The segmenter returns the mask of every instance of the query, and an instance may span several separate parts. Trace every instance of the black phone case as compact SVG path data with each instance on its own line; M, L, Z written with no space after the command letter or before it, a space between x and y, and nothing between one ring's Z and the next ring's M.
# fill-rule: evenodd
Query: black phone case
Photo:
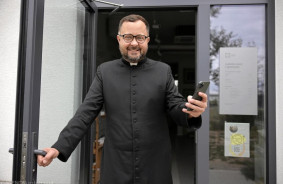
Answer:
M207 90L209 86L210 82L208 82L200 81L197 86L192 97L193 99L201 101L202 99L203 98L199 96L198 93L201 92L205 93ZM194 109L188 108L187 109L188 111L192 111Z

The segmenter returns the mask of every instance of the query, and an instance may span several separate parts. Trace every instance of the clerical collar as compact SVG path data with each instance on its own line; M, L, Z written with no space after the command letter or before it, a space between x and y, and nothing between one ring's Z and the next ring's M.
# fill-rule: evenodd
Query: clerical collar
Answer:
M136 63L131 63L122 58L122 62L127 65L130 66L141 66L142 65L146 62L147 58L145 58L142 60Z

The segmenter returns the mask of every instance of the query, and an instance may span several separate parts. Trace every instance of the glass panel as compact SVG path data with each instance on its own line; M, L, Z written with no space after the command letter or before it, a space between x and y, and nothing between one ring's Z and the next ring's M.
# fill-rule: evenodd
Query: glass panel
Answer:
M63 1L49 0L45 2L44 26L42 62L41 102L40 106L39 149L52 146L58 138L60 132L74 114L82 99L82 91L83 57L84 21L85 9L78 0L67 0ZM54 160L50 166L44 168L39 166L38 171L38 181L46 183L78 183L79 157L78 149L76 149L66 164L58 160Z
M211 83L209 95L210 95L210 184L226 183L257 184L265 183L266 178L265 174L266 140L265 134L266 128L266 116L264 112L266 107L265 100L265 73L266 65L265 22L265 5L229 5L225 6L212 6L210 20L211 39L210 46L210 79ZM220 71L220 64L224 59L220 61L219 48L232 47L242 48L253 47L257 48L257 53L255 58L257 73L256 72L257 83L254 83L257 94L249 94L252 95L257 95L257 100L255 100L257 104L256 115L239 114L235 115L219 113L221 99L219 90L220 86L219 77L224 73L222 67ZM224 122L239 123L232 126L228 126L229 129L225 131L225 126L230 125ZM240 93L236 93L228 98L234 98ZM240 141L234 139L234 135L239 136ZM250 128L242 130L240 129L245 126ZM242 83L246 82L246 79L241 81ZM237 112L237 108L232 110ZM230 79L235 81L235 78Z
M16 94L17 76L18 54L19 33L20 17L20 6L21 2L16 0L11 1L0 1L0 75L1 73L0 82L1 87L0 94L0 113L1 111L0 120L0 138L1 142L0 157L1 162L0 167L0 183L7 181L12 181L12 170L13 156L8 153L8 149L13 147L14 135L15 114Z

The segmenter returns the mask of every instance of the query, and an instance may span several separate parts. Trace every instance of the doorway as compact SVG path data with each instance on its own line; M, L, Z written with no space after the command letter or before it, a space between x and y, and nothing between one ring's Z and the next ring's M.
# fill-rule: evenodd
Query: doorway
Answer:
M195 86L196 56L195 28L196 26L196 9L192 8L180 9L181 8L169 9L165 9L129 10L131 11L122 10L111 15L109 10L100 10L98 14L97 43L97 53L96 60L97 66L104 62L116 59L121 57L116 37L118 29L119 20L123 17L130 14L138 14L144 17L150 23L150 39L147 57L159 61L167 63L171 67L175 82L178 87L180 93L185 97L192 94ZM195 183L195 133L184 128L177 126L168 116L168 123L172 146L172 168L173 184L186 184ZM175 17L172 21L171 17Z
M41 63L64 58L68 54L68 59L75 55L84 57L90 63L96 63L95 58L93 61L95 36L91 36L99 28L97 63L105 62L114 58L120 57L117 47L116 39L111 37L108 31L112 25L108 22L101 23L103 15L108 16L111 10L101 10L105 6L99 5L99 12L93 1L88 0L78 1L70 0L60 3L51 1L43 7L44 1L22 0L21 14L18 74L14 142L13 181L21 181L32 182L36 176L36 166L33 152L37 145L38 140L39 110L42 106L42 100L38 97L46 90L41 90ZM124 9L130 7L156 7L151 9L141 11L136 9L135 13L143 15L150 21L152 32L159 30L158 37L161 41L159 45L153 42L156 34L150 35L152 39L148 56L156 60L161 60L171 65L174 75L178 82L180 92L184 95L195 85L185 85L185 81L192 80L196 75L196 80L209 80L209 62L210 24L211 5L219 4L219 1L210 1L206 0L198 2L178 1L146 1L124 1L123 13L120 10L105 20L118 19L131 12ZM276 150L275 117L276 107L274 91L266 89L274 89L275 84L274 33L274 2L265 0L255 0L241 1L233 0L222 4L264 4L266 13L266 27L270 28L266 33L267 54L266 71L266 84L265 91L269 93L265 96L266 107L264 111L267 124L265 133L266 147L264 151L266 155L266 169L264 173L266 177L266 183L276 183ZM207 110L203 116L203 126L197 133L195 138L198 142L196 150L198 157L195 169L197 183L209 183L209 124L210 116ZM185 62L191 67L181 66L183 54L172 54L173 48L182 50L190 44L177 44L171 45L176 32L170 32L168 26L172 24L177 25L178 21L196 26L197 43L192 45L198 48L185 51L189 56ZM52 180L65 179L63 183L70 183L69 174L74 169L80 168L79 173L88 174L84 169L88 168L88 164L86 166L74 167L70 165L65 165L66 169L56 166L50 170L56 174L44 171L44 176L49 176L47 182ZM49 40L44 42L54 46L48 47L41 43L43 35L43 20L47 17L44 11L53 15L55 11L57 15L51 24L44 23L44 33L48 27L56 42L64 42L63 47L57 47ZM54 105L50 99L61 99L66 100L65 96L59 88L64 78L53 77L57 83L52 83L50 89L54 90L50 98L46 98L46 102L55 111ZM71 108L67 109L66 104L73 108L79 103L80 95L74 95L76 99L57 107L60 117L68 111L70 117L73 112ZM63 65L59 62L55 62L55 66L60 64L62 71L58 70L58 74L65 73L71 74L75 70L79 74L77 65L72 64L67 73L65 68L71 65ZM23 132L27 132L33 135L33 139L29 138L26 145L27 156L23 155L22 146ZM57 58L53 59L48 53L42 58L42 47L50 48L52 54L59 53ZM79 75L71 76L69 85L77 86ZM196 9L184 8L184 6L197 6L197 22L193 13ZM87 183L87 177L76 177L79 183ZM160 35L169 35L171 42L165 42ZM155 25L150 17L164 15L158 17L159 22ZM55 124L56 131L59 130L57 123L49 120L50 116L46 116L47 123L51 122ZM182 8L175 9L159 8L163 7L178 6ZM89 52L82 54L80 44L84 44L83 48ZM48 8L56 8L60 6L58 10L51 12ZM182 35L180 40L193 38ZM173 142L178 134L171 133ZM165 50L171 50L171 54L166 55ZM115 35L117 32L117 26L113 26ZM193 148L186 142L185 148ZM23 165L21 159L26 159L27 163ZM99 24L95 19L99 13ZM56 121L66 123L57 117ZM82 25L84 17L86 21L85 26ZM175 126L171 131L178 132ZM81 160L80 163L89 163L85 160ZM184 135L194 136L191 132ZM101 34L106 36L101 41ZM65 173L57 172L58 168ZM169 20L174 16L174 22ZM66 19L69 25L75 26L66 26ZM73 35L81 33L80 37ZM49 136L46 140L52 141ZM45 128L41 133L47 132ZM83 39L84 35L90 36ZM5 6L7 10L12 8ZM165 31L159 31L166 27ZM76 89L73 93L80 91ZM98 27L93 26L94 22ZM54 72L51 66L50 71ZM79 25L74 25L77 21ZM104 33L99 29L104 29ZM188 159L191 155L186 155ZM75 66L76 70L71 69ZM197 59L194 58L197 53ZM175 148L173 144L173 153ZM106 55L103 51L107 51ZM26 171L22 171L23 167ZM76 169L74 173L78 173Z

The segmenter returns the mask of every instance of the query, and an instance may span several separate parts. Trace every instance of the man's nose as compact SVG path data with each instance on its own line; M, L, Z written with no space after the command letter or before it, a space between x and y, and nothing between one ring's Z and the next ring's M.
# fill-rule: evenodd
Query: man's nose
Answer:
M131 43L131 45L138 45L138 41L137 43L135 36Z

